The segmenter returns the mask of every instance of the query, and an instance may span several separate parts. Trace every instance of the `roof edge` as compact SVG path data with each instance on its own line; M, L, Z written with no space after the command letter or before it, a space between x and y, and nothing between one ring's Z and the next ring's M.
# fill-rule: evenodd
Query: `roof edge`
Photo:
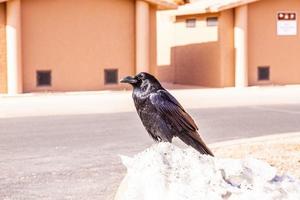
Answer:
M143 0L151 4L156 5L159 10L164 10L177 9L178 7L179 6L175 3L169 2L171 1L161 0Z
M238 1L232 2L225 4L221 4L221 3L213 5L203 6L204 7L195 5L197 4L200 5L200 2L194 3L194 6L193 3L192 3L181 6L179 6L179 10L178 8L174 13L176 16L191 15L199 14L214 13L221 12L221 11L237 7L256 2L261 0L240 0Z
M230 3L226 5L217 6L219 5L209 7L209 12L218 12L229 9L245 5L246 4L248 4L259 1L261 0L242 0L242 1Z

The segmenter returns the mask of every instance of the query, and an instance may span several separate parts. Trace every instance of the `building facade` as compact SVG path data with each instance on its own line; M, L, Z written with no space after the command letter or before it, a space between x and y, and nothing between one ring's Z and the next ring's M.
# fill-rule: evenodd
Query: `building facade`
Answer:
M175 11L158 12L158 67L157 72L160 79L166 81L183 84L192 84L210 87L224 87L233 86L240 87L256 85L267 85L300 84L300 66L299 54L300 42L299 23L300 1L296 0L227 0L223 1L219 0L194 0L192 3L182 6Z
M140 71L147 71L152 72L156 66L156 10L176 8L176 4L159 0L0 0L0 93L14 94L26 92L61 91L77 91L88 90L119 89L126 86L118 84L119 79L126 75L132 75Z

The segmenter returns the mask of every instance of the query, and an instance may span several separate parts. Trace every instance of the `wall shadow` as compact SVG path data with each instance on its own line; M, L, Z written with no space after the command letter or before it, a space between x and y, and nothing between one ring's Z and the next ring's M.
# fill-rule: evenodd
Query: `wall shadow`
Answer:
M158 65L157 70L157 75L160 80L164 82L169 82L177 84L189 85L193 85L205 87L219 87L221 82L220 59L220 45L218 41L213 42L207 42L203 43L191 44L179 46L175 46L171 48L171 59L170 65Z

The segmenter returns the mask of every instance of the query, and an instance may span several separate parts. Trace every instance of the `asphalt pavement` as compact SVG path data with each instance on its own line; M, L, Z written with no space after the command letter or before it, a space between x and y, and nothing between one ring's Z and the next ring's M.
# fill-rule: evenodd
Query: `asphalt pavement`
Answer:
M126 170L122 165L118 155L132 155L141 151L153 143L151 139L147 134L137 116L135 112L125 112L121 113L77 115L29 117L1 119L0 124L0 152L1 156L0 161L0 195L6 199L111 199ZM298 105L250 106L226 108L192 109L188 111L193 117L199 126L202 135L206 142L210 143L228 140L265 135L300 131L300 104Z

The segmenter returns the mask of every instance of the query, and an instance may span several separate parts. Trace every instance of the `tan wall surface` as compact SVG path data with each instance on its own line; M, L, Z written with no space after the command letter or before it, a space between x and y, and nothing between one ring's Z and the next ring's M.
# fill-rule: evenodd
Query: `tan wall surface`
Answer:
M165 81L182 84L199 85L209 87L222 87L233 86L234 82L234 52L233 35L234 17L233 10L229 9L220 13L194 15L178 16L172 20L172 12L166 11L158 13L158 69L157 71L158 77ZM207 26L206 17L214 17L218 17L218 26ZM192 28L186 28L186 19L192 19L196 17L196 27Z
M182 84L192 84L211 87L216 87L220 86L220 45L218 35L218 26L210 27L206 26L206 17L211 16L218 16L218 14L211 14L209 15L203 15L187 16L177 17L176 26L176 34L175 47L172 48L172 56L174 56L173 60L175 68L175 82ZM186 28L185 21L188 18L196 18L197 20L195 28Z
M206 27L206 16L215 16L218 14L210 15L198 15L182 16L175 18L173 11L160 11L157 18L158 28L158 37L157 72L158 78L166 82L185 84L193 84L209 86L214 85L213 80L218 74L215 73L216 68L212 67L213 66L219 67L219 60L211 57L219 55L218 38L218 27ZM190 18L196 18L197 20L195 28L186 28L185 20ZM207 77L209 78L204 78L203 76Z
M248 26L249 62L249 85L266 84L287 84L300 83L300 39L299 25L300 17L300 0L263 0L249 5L248 12L249 15ZM279 11L294 11L297 13L298 23L298 35L294 36L277 36L276 26L277 12ZM257 66L270 66L270 81L266 82L262 81L262 82L257 81Z
M5 30L6 24L6 3L0 3L0 93L6 93L7 91L7 74L6 51L6 28Z
M177 16L176 19L175 29L176 33L175 45L178 46L191 44L200 43L214 42L218 40L218 26L210 26L210 27L206 25L206 18L209 17L217 17L220 15L217 13L215 14L205 14L197 15ZM193 19L193 17L197 19L195 28L186 28L186 25L185 20L188 19Z
M123 85L104 85L104 68L119 68L119 78L127 75L134 74L135 58L135 27L134 23L135 9L135 5L133 0L112 0L108 1L90 0L53 0L49 1L43 0L22 0L22 31L24 91L28 92L48 90L62 91L79 90L94 90L126 87ZM48 70L52 70L52 87L36 87L36 70Z
M221 87L230 87L234 86L235 79L234 75L235 71L234 52L235 54L234 47L234 14L233 9L229 9L229 10L222 11L220 14L219 21L219 29L220 51L220 71L221 75L220 84Z
M157 57L156 53L157 45L157 36L156 31L157 33L156 22L156 7L152 5L151 7L150 5L150 73L155 74L156 74L157 64Z
M181 84L194 85L199 85L209 87L219 87L219 66L220 62L219 57L219 46L218 42L209 42L211 43L195 44L174 47L172 50L172 54L175 55L174 61L175 65L175 83ZM216 57L213 60L212 57Z
M172 67L171 52L172 46L174 46L175 34L175 27L173 22L172 11L158 11L157 14L157 66L156 75L159 80L166 82L174 83L175 75L175 69L173 65Z

